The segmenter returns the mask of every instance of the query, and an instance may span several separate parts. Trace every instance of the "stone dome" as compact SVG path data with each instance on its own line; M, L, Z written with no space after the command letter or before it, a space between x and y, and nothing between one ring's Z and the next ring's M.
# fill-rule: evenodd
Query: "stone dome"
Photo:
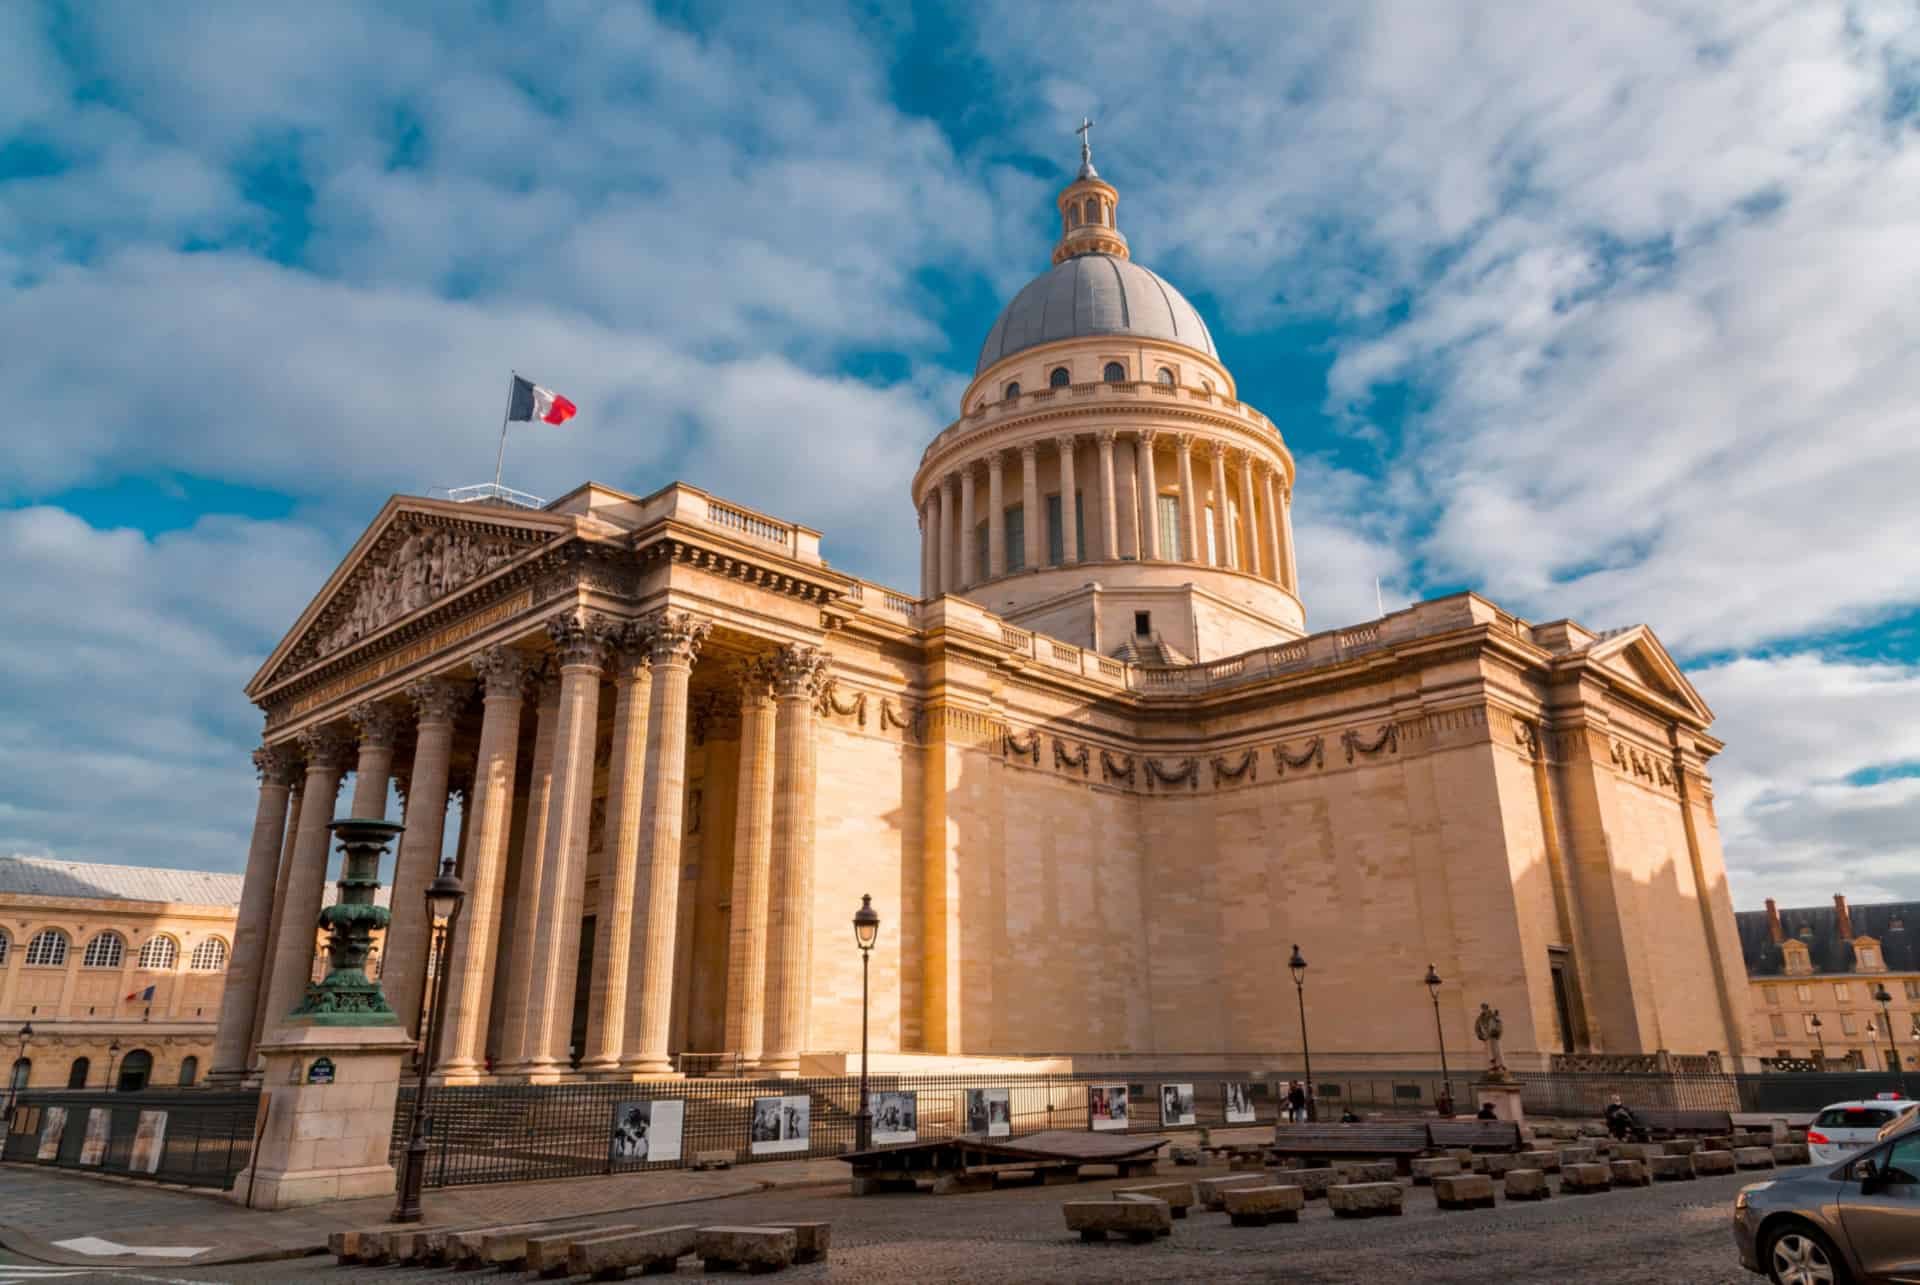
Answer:
M1129 335L1182 344L1219 360L1211 336L1199 313L1176 288L1151 271L1129 260L1106 253L1086 253L1067 258L1023 288L1003 310L984 342L976 367L976 376L1005 357L1048 342L1099 335Z

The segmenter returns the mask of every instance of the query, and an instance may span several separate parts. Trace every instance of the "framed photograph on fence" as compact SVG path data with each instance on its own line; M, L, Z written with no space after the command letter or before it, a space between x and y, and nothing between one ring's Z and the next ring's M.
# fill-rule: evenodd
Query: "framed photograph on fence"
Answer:
M753 1154L804 1153L808 1150L810 1138L810 1099L804 1095L754 1098L750 1134L750 1149Z
M130 1158L130 1168L134 1173L156 1174L163 1157L168 1118L166 1111L142 1110L139 1115Z
M46 1110L42 1121L35 1158L40 1161L52 1161L57 1159L68 1117L68 1109L63 1106L49 1106Z
M608 1158L613 1165L669 1162L681 1160L684 1122L684 1099L626 1101L618 1103L614 1109Z
M1226 1082L1223 1086L1225 1122L1232 1124L1250 1124L1255 1122L1256 1116L1250 1093L1250 1085L1243 1082Z
M111 1133L111 1111L105 1108L95 1107L89 1109L79 1159L80 1166L98 1166L103 1162Z
M917 1141L917 1093L909 1091L888 1091L873 1094L871 1099L872 1125L872 1141L877 1144L911 1143Z
M1195 1097L1194 1085L1189 1084L1164 1084L1160 1085L1161 1123L1168 1126L1190 1126L1196 1124Z
M1008 1137L1011 1133L1010 1089L1002 1087L971 1089L965 1091L966 1132L991 1137Z
M1129 1121L1128 1087L1124 1084L1089 1086L1089 1116L1090 1128L1094 1130L1125 1130Z

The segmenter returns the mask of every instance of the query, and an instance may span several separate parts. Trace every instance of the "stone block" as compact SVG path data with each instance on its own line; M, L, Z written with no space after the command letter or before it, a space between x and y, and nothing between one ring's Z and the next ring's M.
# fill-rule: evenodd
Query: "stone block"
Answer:
M1645 1143L1620 1142L1614 1144L1610 1153L1613 1159L1624 1159L1645 1160L1649 1155L1661 1154L1662 1150L1659 1144Z
M1266 1166L1263 1156L1257 1153L1236 1152L1230 1155L1229 1167L1232 1172L1264 1172Z
M1333 1167L1340 1176L1342 1182L1353 1184L1378 1183L1393 1183L1398 1175L1394 1161L1350 1161L1334 1163Z
M1201 1152L1199 1148L1190 1146L1176 1146L1171 1149L1171 1159L1176 1166L1198 1166L1201 1162Z
M1810 1163L1810 1156L1807 1144L1803 1142L1782 1142L1772 1143L1771 1152L1776 1165L1802 1165Z
M796 1235L795 1262L800 1265L828 1261L831 1245L831 1223L824 1221L776 1221L763 1224L771 1227L792 1229Z
M1444 1154L1460 1163L1462 1172L1470 1172L1476 1156L1471 1148L1447 1148Z
M1495 1203L1493 1181L1484 1174L1460 1173L1435 1175L1432 1180L1436 1202L1441 1209L1454 1210L1492 1208Z
M1645 1162L1654 1181L1671 1181L1690 1180L1695 1177L1691 1156L1662 1154L1648 1157Z
M1735 1148L1744 1147L1754 1148L1761 1147L1769 1147L1775 1142L1770 1131L1738 1130L1731 1136Z
M444 1245L446 1236L459 1228L451 1225L432 1226L412 1225L395 1230L387 1235L389 1255L394 1262L405 1263L423 1261L437 1237L439 1245Z
M1114 1201L1159 1204L1165 1203L1156 1197L1131 1193L1122 1193L1116 1192L1113 1196ZM1171 1234L1171 1218L1167 1229L1158 1233L1163 1236Z
M1206 1210L1219 1211L1224 1208L1224 1190L1231 1187L1246 1185L1266 1185L1267 1181L1265 1174L1233 1174L1225 1177L1199 1180L1195 1185L1197 1202Z
M1733 1153L1727 1150L1703 1150L1692 1153L1690 1158L1695 1175L1721 1174L1735 1172L1736 1163Z
M1665 1150L1665 1154L1679 1156L1689 1156L1702 1149L1699 1140L1689 1138L1668 1140L1661 1144Z
M1497 1179L1502 1177L1511 1170L1530 1167L1523 1162L1521 1153L1498 1153L1479 1157L1484 1163L1484 1172L1491 1177Z
M741 1270L757 1273L780 1270L792 1265L797 1252L798 1236L791 1228L752 1225L702 1227L696 1232L693 1253L702 1259L706 1272Z
M1457 1175L1462 1172L1462 1166L1458 1160L1451 1157L1426 1157L1412 1160L1410 1165L1413 1185L1430 1185L1437 1176Z
M1273 1171L1272 1181L1279 1184L1299 1186L1307 1199L1321 1199L1332 1186L1348 1180L1336 1169L1329 1167Z
M1607 1164L1596 1162L1563 1164L1561 1171L1561 1190L1563 1194L1602 1192L1609 1190L1611 1183L1611 1174Z
M527 1262L529 1242L535 1239L550 1239L563 1236L613 1231L614 1227L577 1222L564 1225L545 1223L527 1224L484 1230L475 1237L475 1233L459 1233L454 1242L469 1247L459 1260L465 1263L516 1266Z
M1549 1173L1558 1172L1560 1167L1559 1153L1555 1150L1534 1150L1518 1153L1524 1167L1537 1168Z
M1613 1159L1609 1164L1610 1178L1613 1186L1630 1187L1642 1187L1650 1185L1651 1179L1646 1162L1638 1158Z
M1225 1209L1233 1226L1264 1226L1272 1222L1296 1223L1306 1200L1299 1186L1285 1185L1230 1188L1224 1194Z
M1118 1234L1135 1243L1145 1243L1171 1231L1171 1212L1165 1202L1145 1200L1123 1201L1067 1201L1061 1206L1068 1231L1079 1232L1082 1241L1101 1241L1109 1234Z
M1573 1146L1558 1149L1558 1160L1562 1170L1571 1165L1594 1163L1597 1158L1595 1149L1588 1146Z
M1730 1136L1723 1135L1719 1136L1703 1137L1699 1139L1702 1150L1731 1151L1734 1147Z
M1737 1169L1748 1170L1770 1169L1775 1166L1771 1146L1748 1146L1735 1148L1732 1154Z
M679 1258L693 1251L698 1230L697 1226L688 1224L643 1230L633 1230L574 1241L567 1254L566 1267L569 1275L586 1275L598 1279L620 1279L632 1268L639 1268L644 1275L671 1272Z
M583 1230L579 1229L538 1236L529 1237L526 1242L525 1267L527 1271L543 1276L565 1276L571 1246L583 1240L627 1232L630 1228L613 1225L602 1225Z
M1542 1200L1550 1198L1552 1194L1545 1172L1539 1169L1515 1168L1507 1171L1504 1178L1506 1197L1510 1200Z
M1189 1210L1196 1200L1193 1184L1189 1182L1149 1184L1116 1189L1115 1195L1142 1195L1163 1201L1169 1206L1173 1219L1186 1219Z
M1329 1206L1337 1217L1354 1218L1381 1216L1400 1216L1403 1212L1403 1190L1397 1182L1340 1183L1328 1189Z
M730 1168L734 1159L734 1153L727 1150L708 1150L695 1153L691 1168L704 1171Z
M357 1262L359 1258L361 1240L367 1233L357 1230L351 1231L338 1231L329 1233L327 1243L328 1252L342 1265Z

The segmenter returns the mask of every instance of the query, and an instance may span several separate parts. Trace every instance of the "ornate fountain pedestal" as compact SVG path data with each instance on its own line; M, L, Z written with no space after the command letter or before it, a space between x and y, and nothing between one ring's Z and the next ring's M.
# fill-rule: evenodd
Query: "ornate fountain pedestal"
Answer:
M381 820L351 819L331 823L346 856L336 904L323 910L319 924L330 930L328 977L308 988L300 1004L259 1047L264 1063L258 1140L248 1167L239 1173L228 1198L253 1208L278 1209L342 1199L393 1194L397 1178L389 1157L402 1063L413 1045L375 982L364 973L372 929L386 926L388 911L374 904L379 857L402 826Z

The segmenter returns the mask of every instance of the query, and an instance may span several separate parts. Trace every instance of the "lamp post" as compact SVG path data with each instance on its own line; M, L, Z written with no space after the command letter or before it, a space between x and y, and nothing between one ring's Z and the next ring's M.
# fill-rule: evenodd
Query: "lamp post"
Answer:
M856 1120L856 1150L868 1151L872 1144L872 1120L870 1106L868 1070L868 1029L870 953L876 943L880 924L880 916L872 908L870 895L863 894L861 906L852 917L856 942L861 952L862 966L862 1006L860 1104Z
M1442 1117L1450 1117L1454 1114L1453 1103L1453 1093L1444 1045L1444 1036L1438 999L1438 992L1443 982L1434 965L1430 963L1424 981L1432 1001L1436 1026L1436 1034L1443 1076L1443 1091L1436 1099L1437 1113Z
M1822 1029L1823 1023L1820 1017L1816 1014L1811 1016L1808 1023L1816 1038L1818 1050L1818 1058L1820 1069L1824 1071L1826 1066L1826 1057Z
M426 1164L425 1107L428 1091L428 1070L445 993L448 942L464 898L464 888L454 871L454 860L444 857L439 872L424 891L429 922L432 926L430 961L435 961L432 995L416 1065L416 1083L408 1144L398 1199L390 1221L397 1223L415 1223L422 1218L420 1198Z
M1293 945L1288 966L1295 984L1299 1010L1304 1068L1307 1117L1310 1123L1316 1119L1315 1085L1312 1079L1310 1049L1304 1005L1304 982L1307 970L1307 964L1297 943Z
M118 1091L114 1078L114 1065L121 1048L116 1036L110 1043L108 1050L109 1060L105 1082L106 1091Z
M32 1023L29 1021L23 1024L19 1032L19 1053L14 1065L9 1074L8 1114L10 1117L21 1088L25 1087L20 1069L26 1061L27 1048L33 1035Z
M1872 997L1882 1008L1883 1022L1887 1037L1888 1051L1888 1063L1887 1068L1890 1072L1897 1073L1901 1070L1901 1063L1895 1042L1895 1035L1888 1007L1892 997L1882 982L1877 987Z

